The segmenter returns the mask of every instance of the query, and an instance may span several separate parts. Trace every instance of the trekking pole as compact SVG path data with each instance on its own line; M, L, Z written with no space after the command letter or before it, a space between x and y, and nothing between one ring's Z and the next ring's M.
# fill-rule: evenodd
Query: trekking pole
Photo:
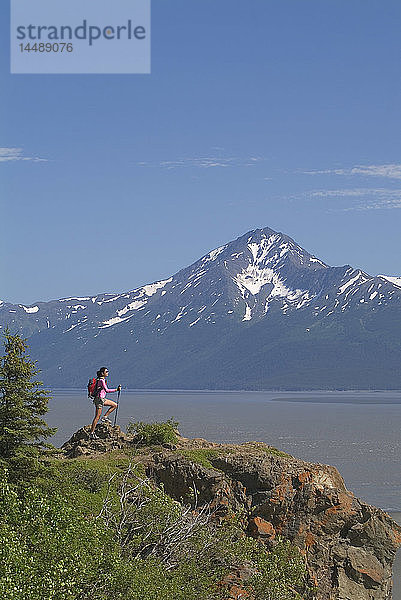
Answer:
M115 412L114 423L114 427L116 426L117 416L119 405L120 396L121 390L118 390L117 407Z

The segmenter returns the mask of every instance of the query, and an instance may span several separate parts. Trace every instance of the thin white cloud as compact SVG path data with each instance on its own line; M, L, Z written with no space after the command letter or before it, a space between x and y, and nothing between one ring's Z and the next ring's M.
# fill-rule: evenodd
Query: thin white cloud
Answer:
M382 177L392 179L401 179L401 164L391 163L392 164L376 165L357 165L351 168L342 168L318 170L302 171L302 173L310 175L317 175L326 174L331 175L354 176L354 175L365 176Z
M371 188L353 188L349 189L323 190L314 190L303 194L303 198L315 199L344 200L349 199L356 203L351 206L344 207L338 206L337 210L347 211L358 210L387 209L392 209L401 208L401 189Z
M389 164L385 165L379 165L359 166L355 167L351 170L351 174L357 174L370 176L391 178L392 179L401 179L401 164Z
M246 167L253 166L264 159L262 157L254 156L247 158L212 156L203 156L199 157L188 157L175 160L167 160L154 163L152 162L138 162L137 165L142 166L159 167L167 169L192 168L208 169L213 168L242 167Z
M209 168L221 167L222 168L233 166L234 159L230 158L224 158L226 159L211 157L200 157L198 158L189 158L181 159L174 161L162 161L158 164L162 167L169 169L183 168L187 167L204 168L208 169Z
M0 148L0 162L19 161L47 162L47 160L39 157L31 157L23 155L23 149L19 148Z

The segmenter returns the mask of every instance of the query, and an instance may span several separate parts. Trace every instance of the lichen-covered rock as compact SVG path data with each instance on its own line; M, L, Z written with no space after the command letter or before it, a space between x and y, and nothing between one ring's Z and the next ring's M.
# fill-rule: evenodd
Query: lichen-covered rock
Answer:
M308 463L280 453L262 444L245 444L238 446L220 446L221 454L213 445L214 451L207 456L213 468L207 468L178 453L162 453L154 455L148 469L149 474L164 485L167 492L178 499L190 500L194 485L198 490L198 503L211 502L223 511L228 508L245 511L248 520L247 533L261 540L271 547L278 535L296 544L305 556L310 576L318 591L316 597L320 600L391 600L392 566L396 550L401 544L401 529L386 513L361 501L346 489L342 478L334 467Z
M276 536L276 532L272 524L272 523L266 521L260 517L256 516L249 519L248 527L248 531L249 535L255 538L263 540L263 541L268 540L273 541Z
M246 565L234 569L219 582L219 586L224 590L225 600L254 600L254 596L244 586L244 582L248 581L251 576L255 574L255 570Z

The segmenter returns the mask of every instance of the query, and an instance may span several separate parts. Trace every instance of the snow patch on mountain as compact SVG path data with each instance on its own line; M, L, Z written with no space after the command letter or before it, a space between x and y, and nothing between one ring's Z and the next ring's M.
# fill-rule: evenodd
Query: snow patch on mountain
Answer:
M29 314L37 313L39 311L39 307L38 306L28 307L21 305L19 305L21 309L22 307L24 311Z
M196 281L204 276L207 271L206 270L202 268L199 272L198 270L190 274L188 278L190 280L194 278L195 278L194 281Z
M116 325L133 317L136 311L145 307L150 297L154 295L160 289L164 287L174 279L171 277L168 279L153 283L134 290L129 294L120 294L112 299L110 299L97 303L100 304L124 297L128 298L133 295L134 295L133 301L115 312L116 316L102 322L99 327L102 329ZM124 317L128 313L133 313L129 315Z
M380 275L378 276L401 288L401 277L389 276Z
M235 277L233 279L243 294L244 294L247 289L252 295L256 295L260 292L261 288L267 284L272 284L273 288L268 297L285 297L292 301L297 299L305 293L301 289L292 290L286 286L277 273L267 267L261 269L256 265L252 265L250 264Z
M309 292L304 292L298 299L300 300L298 304L296 305L296 309L300 309L301 308L307 304L312 300L314 296L309 294Z
M339 287L339 294L341 294L345 292L345 290L358 280L360 276L360 273L357 274L357 275L347 281L346 283Z
M124 295L119 294L119 295L114 296L111 298L103 300L102 303L106 303L113 302L117 300L123 296Z
M182 317L186 314L185 309L188 307L186 306L182 307L180 307L180 309L175 319L171 322L174 323L181 320Z
M271 299L279 297L294 301L304 295L306 290L297 289L293 290L286 286L280 276L273 268L282 257L290 251L290 245L285 242L277 246L276 242L281 239L281 235L275 234L263 239L258 243L254 242L247 244L252 256L252 261L235 276L234 275L233 280L239 288L243 297L246 297L246 291L255 296L259 293L264 286L268 284L272 285L272 289L268 296ZM269 252L275 246L275 253L269 257ZM246 312L246 321L251 318L249 312ZM272 267L266 266L268 264L272 264Z
M112 295L112 297L110 298L99 300L101 301L97 300L97 296L95 299L97 304L100 305L107 303L113 302L123 297L128 298L130 297L129 294L125 294L127 293L124 294ZM92 297L92 302L94 302L94 300ZM109 295L111 294L107 294L105 295Z
M224 245L213 250L202 259L203 263L205 263L216 260L217 256L222 252L224 251L227 246L228 245Z
M149 297L153 295L160 289L172 281L173 277L169 277L171 278L162 281L156 282L152 284L146 285L141 288L145 294Z
M239 273L233 279L243 294L247 290L253 295L258 294L263 286L269 283L272 283L272 279L274 276L274 272L270 269L261 269L256 265L249 264L248 266Z
M146 305L146 300L137 300L129 304L122 309L117 311L117 315L120 317L128 312L136 310Z
M310 262L316 262L323 266L323 267L328 268L330 268L325 263L315 257L312 256L309 258Z
M246 309L244 317L243 317L242 321L246 321L251 320L252 316L252 312L250 307L247 305L246 304Z
M124 318L118 317L114 317L104 322L98 327L102 329L107 328L122 322L126 321L132 317L134 315L130 315L130 316Z
M276 242L280 240L280 234L273 234L266 238L262 238L260 242L258 243L253 242L248 244L248 247L251 252L253 259L254 263L258 263L262 262L266 259L269 252ZM280 253L285 254L290 250L288 244L284 243L279 247Z
M359 283L363 283L369 279L361 270L359 270L356 275L347 281L346 283L339 287L339 294L343 294L345 291L347 289L354 284L354 283L359 280L363 280Z

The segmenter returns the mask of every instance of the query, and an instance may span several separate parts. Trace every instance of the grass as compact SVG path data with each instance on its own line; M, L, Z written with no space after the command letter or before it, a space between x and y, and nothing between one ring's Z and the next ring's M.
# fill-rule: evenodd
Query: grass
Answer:
M237 447L237 448L246 449L253 451L260 451L268 455L273 456L292 458L289 454L277 449L274 447L266 445L264 442L248 442Z
M284 452L273 447L263 445L260 449L265 453L272 456L285 457L290 458L292 457L288 454Z
M180 450L179 454L197 464L199 464L206 468L217 470L220 470L212 463L213 459L219 458L231 454L236 451L244 449L253 452L257 451L270 456L285 457L290 458L290 455L273 447L267 445L261 442L257 442L233 447L208 448Z
M229 449L219 448L204 448L202 449L198 449L180 450L180 455L187 458L193 462L201 465L207 468L218 470L212 463L211 460L228 454L230 451Z

